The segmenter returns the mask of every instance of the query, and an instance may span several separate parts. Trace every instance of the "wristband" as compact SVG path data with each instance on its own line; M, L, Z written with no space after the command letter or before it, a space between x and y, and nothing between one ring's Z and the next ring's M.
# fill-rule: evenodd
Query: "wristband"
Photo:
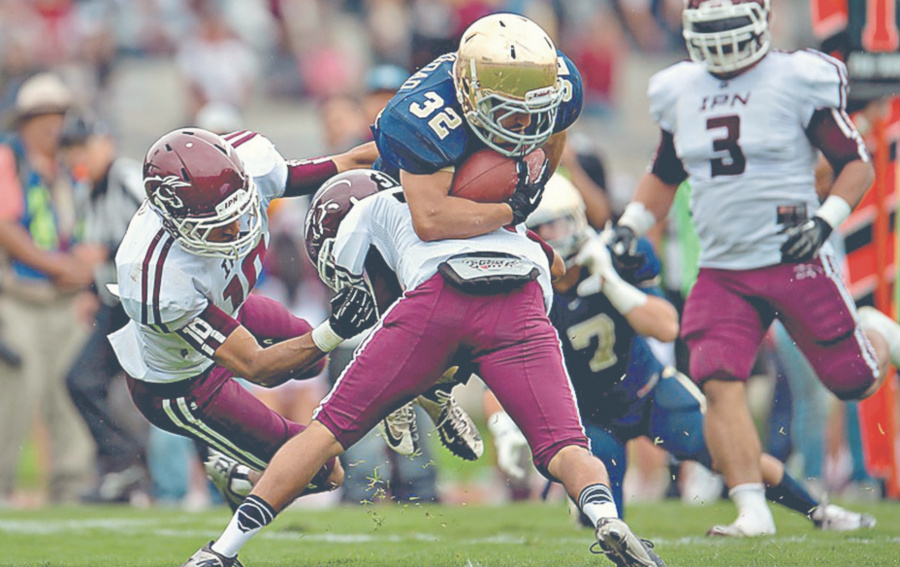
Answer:
M626 315L629 311L646 303L648 299L646 294L634 286L626 282L619 277L614 277L610 278L604 278L602 289L604 294L610 302L622 315Z
M636 201L632 201L627 205L625 210L619 219L617 224L631 228L638 237L643 235L654 226L657 224L657 219L654 214L647 209L643 203Z
M333 331L329 321L326 321L312 330L311 337L317 348L326 353L331 352L345 340Z
M833 229L837 228L850 216L852 209L845 199L835 195L829 195L814 215L825 221Z

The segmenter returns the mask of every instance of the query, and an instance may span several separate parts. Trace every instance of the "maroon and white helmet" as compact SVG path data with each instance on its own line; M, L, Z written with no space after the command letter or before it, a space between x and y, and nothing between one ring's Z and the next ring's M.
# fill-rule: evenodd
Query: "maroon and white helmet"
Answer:
M195 128L174 130L163 136L152 145L144 161L143 170L144 187L150 204L163 220L163 225L180 243L185 250L196 255L236 259L257 245L262 234L262 218L260 201L255 184L245 172L242 161L232 146L219 136L208 131ZM240 219L240 235L235 240L227 242L214 242L207 239L215 228L231 224Z
M714 74L728 74L744 70L764 57L770 47L770 37L768 26L770 0L686 0L686 6L683 12L683 34L690 57L695 62L705 64L708 71Z
M399 187L398 183L391 177L381 172L372 170L353 170L336 175L328 180L313 196L305 221L305 245L309 258L318 271L321 280L332 289L336 291L348 284L356 284L360 282L351 281L348 274L343 274L336 269L331 251L340 224L357 202L380 191Z

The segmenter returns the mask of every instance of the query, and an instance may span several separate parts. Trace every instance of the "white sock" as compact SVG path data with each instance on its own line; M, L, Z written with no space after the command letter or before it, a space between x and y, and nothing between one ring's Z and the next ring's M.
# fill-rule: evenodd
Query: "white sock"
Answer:
M212 550L226 557L235 557L243 546L258 532L275 518L275 512L268 503L254 495L250 495L242 503L236 511L222 535L211 545Z
M581 492L578 503L580 509L591 521L595 528L601 518L618 518L618 512L609 487L600 483L586 486Z
M895 321L880 311L872 307L865 306L858 309L860 326L865 330L873 330L881 335L888 345L890 359L893 366L900 367L900 325Z
M729 495L738 510L738 519L734 522L750 534L768 534L775 533L775 526L773 517L766 501L764 484L760 483L747 483L735 486L729 490Z

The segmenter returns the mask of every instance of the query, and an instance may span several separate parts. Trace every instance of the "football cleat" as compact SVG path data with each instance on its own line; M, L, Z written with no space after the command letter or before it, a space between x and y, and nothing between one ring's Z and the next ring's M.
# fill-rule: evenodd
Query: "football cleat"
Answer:
M408 456L414 454L417 450L419 437L414 402L409 402L379 422L380 433L390 448L400 455Z
M236 556L232 558L228 558L212 550L211 545L215 542L210 542L191 556L181 567L243 567L243 564L238 560Z
M248 494L254 488L249 478L250 468L214 449L209 449L209 456L204 465L207 476L231 508L234 512Z
M875 518L870 515L850 511L833 504L824 504L815 508L809 516L817 528L826 531L852 531L865 528L874 528L876 524Z
M419 405L426 411L435 424L441 443L454 455L465 460L474 461L480 458L484 451L484 444L476 425L468 414L458 403L449 391L435 389L418 397Z
M649 541L638 538L631 530L624 521L618 518L604 518L599 521L596 531L597 544L590 549L596 553L603 553L615 564L619 567L666 567L665 562L652 550L653 544ZM596 545L600 545L601 552L594 551Z

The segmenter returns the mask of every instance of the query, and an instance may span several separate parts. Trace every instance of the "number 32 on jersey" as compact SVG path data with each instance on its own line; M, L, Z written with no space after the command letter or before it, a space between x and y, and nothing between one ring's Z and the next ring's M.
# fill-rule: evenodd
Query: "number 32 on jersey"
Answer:
M418 118L423 119L428 119L428 126L437 134L440 139L444 139L448 135L451 130L456 128L462 124L462 119L452 107L447 106L443 98L434 91L429 91L425 93L425 100L421 102L412 102L409 107L409 111Z

